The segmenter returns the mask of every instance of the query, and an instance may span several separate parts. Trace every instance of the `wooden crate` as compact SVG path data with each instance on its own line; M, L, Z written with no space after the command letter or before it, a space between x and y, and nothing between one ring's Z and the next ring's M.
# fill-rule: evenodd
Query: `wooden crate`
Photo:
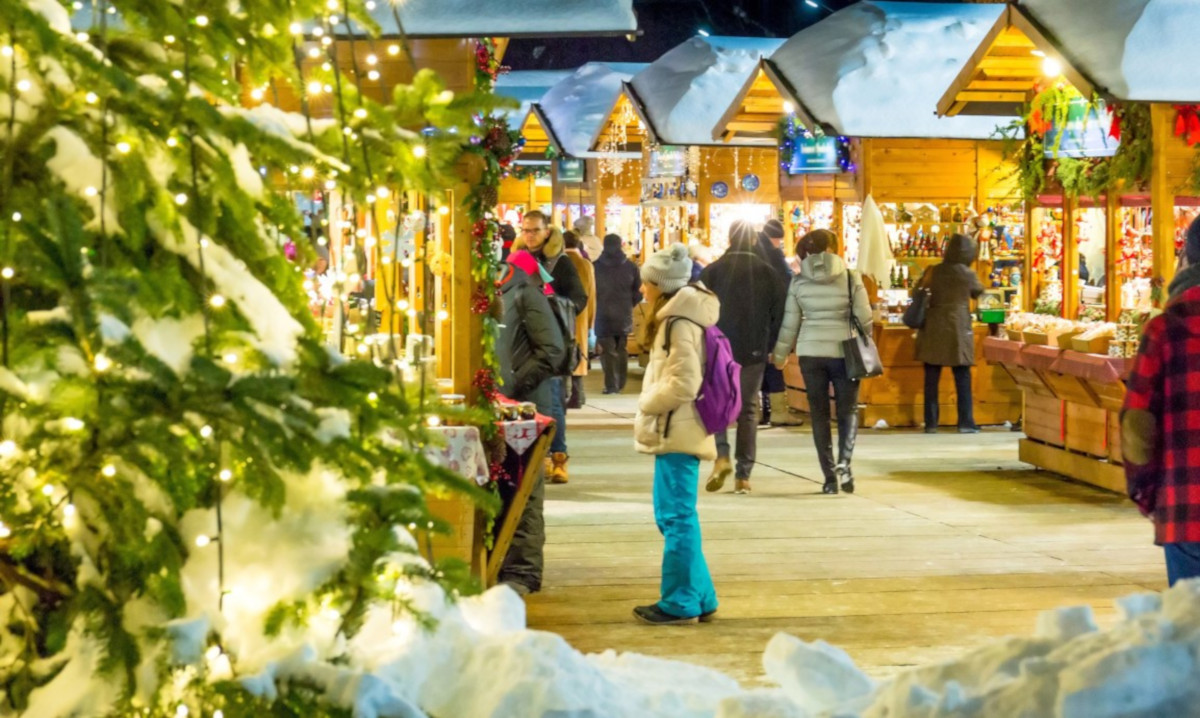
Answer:
M1123 468L1109 462L1071 452L1028 439L1019 442L1019 459L1023 462L1100 488L1119 493L1125 493L1125 481Z
M1109 440L1109 451L1108 458L1111 463L1118 464L1123 464L1123 458L1121 442L1121 433L1120 418L1118 413L1108 412L1107 417L1107 427Z
M1029 393L1025 394L1024 427L1025 433L1030 439L1034 439L1045 444L1058 447L1064 446L1063 426L1064 414L1064 403L1059 400L1045 397L1038 394Z
M1105 459L1109 457L1107 411L1067 401L1064 418L1065 448L1098 458Z

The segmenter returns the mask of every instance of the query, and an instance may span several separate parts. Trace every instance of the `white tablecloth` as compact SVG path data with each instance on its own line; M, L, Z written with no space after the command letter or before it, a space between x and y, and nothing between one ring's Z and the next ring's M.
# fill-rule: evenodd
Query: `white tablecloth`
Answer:
M463 476L481 486L487 485L490 480L489 464L478 427L437 427L429 430L441 438L442 444L426 446L425 453L428 459L439 466L446 468Z

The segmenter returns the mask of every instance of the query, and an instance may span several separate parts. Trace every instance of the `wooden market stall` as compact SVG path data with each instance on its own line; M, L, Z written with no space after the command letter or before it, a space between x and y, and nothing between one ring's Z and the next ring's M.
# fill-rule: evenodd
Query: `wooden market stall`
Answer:
M311 218L311 242L327 255L328 269L341 283L374 282L373 297L363 288L360 307L352 306L344 314L338 297L332 297L331 337L345 351L361 351L374 316L385 333L390 326L402 337L402 347L416 374L435 382L440 392L462 395L470 403L479 389L475 384L476 372L484 366L483 317L472 310L477 288L472 262L475 240L467 199L481 176L480 162L470 156L460 162L455 183L429 194L394 192L385 187L373 196L381 212L357 211L319 178L297 168L289 182ZM336 87L313 80L334 69L373 100L389 102L394 87L411 82L419 70L434 70L453 93L475 92L482 72L481 56L498 68L509 36L622 35L637 30L630 0L603 0L586 18L574 17L551 0L534 1L530 17L515 16L505 7L490 5L468 18L447 11L448 5L380 3L373 16L383 33L374 40L315 29L297 37L297 62L301 86L283 79L267 88L243 86L243 102L250 107L268 103L287 111L307 110L315 118L334 117ZM480 579L492 580L499 556L487 557L485 520L467 497L427 497L431 511L452 526L450 534L431 536L430 557L463 559ZM539 201L537 182L510 184L504 192ZM526 446L529 456L543 455L551 433L544 431ZM429 365L418 364L409 343L418 348ZM521 506L512 506L506 524L517 521ZM499 526L496 534L511 537L511 527Z
M864 383L860 395L864 425L915 426L923 420L923 367L915 360L914 333L898 322L911 288L926 268L941 261L941 245L949 234L966 230L971 215L980 214L993 230L994 240L982 242L978 273L999 304L1008 305L1018 289L1004 286L1020 262L1018 249L1023 241L1023 211L1012 206L1014 192L995 132L1004 117L937 118L932 109L959 66L976 47L966 37L985 31L1004 11L1003 6L864 2L838 12L793 37L765 60L713 132L715 137L759 139L771 111L783 128L798 127L791 152L832 153L834 161L776 163L785 195L803 202L798 219L813 223L815 212L803 210L825 202L826 224L838 228L846 258L855 263L862 201L871 196L881 209L896 265L890 276L878 278L883 290L875 337L886 367L884 376ZM1020 420L1020 392L1002 369L981 365L972 373L976 423L999 424ZM790 404L803 412L809 407L794 357L787 373ZM958 422L951 379L946 375L941 388L941 423L952 425ZM982 341L989 329L976 325L976 356L982 358ZM904 51L882 52L883 45Z
M761 38L695 37L676 47L628 81L606 117L592 148L600 153L602 173L608 170L636 183L643 216L642 231L635 247L643 256L672 241L690 242L710 249L702 259L711 259L727 246L728 228L734 219L747 219L760 223L778 215L778 149L739 142L728 145L712 138L712 127L757 66L758 60L778 47L781 40ZM615 160L619 152L638 152L641 161L621 163Z
M591 62L570 73L552 86L532 105L520 124L529 156L539 153L548 163L551 192L550 211L553 223L568 230L579 217L594 217L596 235L601 236L610 231L632 237L641 225L636 184L626 173L603 172L601 154L592 150L604 118L621 93L622 84L644 68L644 64ZM608 161L627 162L641 158L639 153L624 152Z
M1121 492L1119 413L1141 323L1164 299L1184 230L1197 213L1199 189L1194 173L1200 130L1190 137L1187 129L1200 101L1200 88L1186 67L1200 57L1183 27L1200 27L1200 6L1151 0L1137 18L1127 18L1119 8L1075 0L1025 0L1005 8L939 103L939 112L948 116L981 112L1004 112L1025 121L1028 138L1044 148L1043 170L1057 180L1047 182L1029 211L1025 308L1037 312L1012 321L1004 340L989 341L986 357L1009 372L1025 392L1026 438L1019 449L1023 461ZM1073 170L1079 166L1146 169L1134 172L1112 168L1103 186L1081 183Z
M502 180L499 190L497 213L502 222L518 226L524 213L532 209L542 210L549 215L552 211L551 161L545 156L549 145L545 133L524 138L526 143L510 171ZM495 94L517 101L519 107L503 112L511 129L521 129L533 106L555 85L572 74L567 70L550 70L546 71L511 71L498 76L495 86Z

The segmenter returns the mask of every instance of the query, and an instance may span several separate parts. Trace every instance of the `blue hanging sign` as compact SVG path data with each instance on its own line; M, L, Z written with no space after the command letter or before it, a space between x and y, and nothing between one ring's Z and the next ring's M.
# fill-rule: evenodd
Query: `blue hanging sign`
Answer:
M839 139L831 136L819 137L812 135L800 135L790 140L792 147L791 158L787 171L789 175L818 174L836 174L845 171L841 164L839 152Z
M583 183L585 180L585 161L582 159L568 158L562 158L558 160L557 181L561 183Z
M1053 159L1060 157L1077 158L1097 158L1114 156L1120 143L1119 139L1111 137L1109 133L1112 123L1113 115L1102 100L1091 106L1081 96L1070 100L1065 131L1053 122L1044 137L1044 153L1046 158Z

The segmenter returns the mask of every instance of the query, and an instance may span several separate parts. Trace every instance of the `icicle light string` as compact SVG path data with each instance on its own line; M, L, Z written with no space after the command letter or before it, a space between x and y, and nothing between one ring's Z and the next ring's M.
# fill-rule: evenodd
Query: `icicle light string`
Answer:
M200 200L199 184L198 149L195 124L189 118L186 126L190 152L189 151L192 210L197 238L198 268L203 290L207 290L209 283L205 262L204 239L203 204ZM222 512L223 494L220 480L215 480L215 508L217 528L218 558L218 611L222 612L226 593L225 584L223 518ZM192 22L199 22L190 9L191 2L185 2L183 16L185 24L184 51L184 104L191 87L191 56L193 40ZM218 294L201 303L206 353L209 359L213 359L210 308L217 305ZM222 455L218 448L217 455Z
M388 358L393 374L403 383L403 375L395 365L397 359L395 347L396 331L396 323L394 317L397 307L398 281L391 282L384 280L383 289L388 308L388 316L394 318L388 324L387 332L389 341ZM356 33L348 16L343 19L348 37L352 69L358 94L358 110L364 109L364 104L361 71L357 58ZM366 142L364 138L360 143L369 186L376 187L376 179ZM396 220L397 238L393 245L393 261L389 266L389 272L395 272L397 279L402 270L395 256L398 250L399 230L402 220L402 216L397 208ZM378 212L379 202L370 203L370 212L373 229L377 235L382 235ZM381 243L378 237L372 252L377 257L376 268L377 274L382 263L378 260L382 255ZM402 192L397 192L397 206L399 209ZM345 113L341 112L344 132L346 127ZM343 102L339 83L338 102ZM338 67L335 60L334 67Z
M9 111L6 138L8 149L5 153L3 183L0 189L0 223L3 227L3 269L0 273L0 301L3 305L0 315L0 357L6 369L10 364L10 329L11 283L14 274L11 270L13 224L16 220L12 210L11 198L14 184L15 144L15 127L17 103L17 38L15 25L9 24L9 42L10 52ZM3 420L6 401L0 399L0 436L3 436Z

